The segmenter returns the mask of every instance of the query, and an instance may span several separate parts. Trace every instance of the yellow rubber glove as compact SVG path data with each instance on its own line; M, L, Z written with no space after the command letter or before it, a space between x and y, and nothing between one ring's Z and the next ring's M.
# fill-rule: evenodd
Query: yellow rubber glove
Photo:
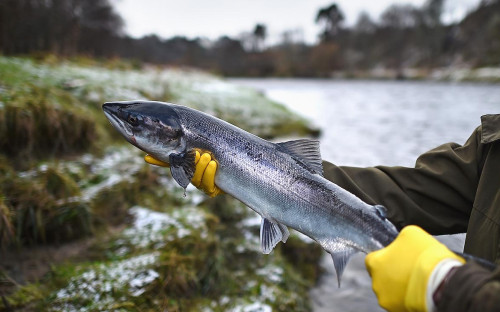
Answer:
M429 278L435 267L445 259L455 259L465 264L464 259L451 252L448 248L426 232L417 226L408 226L403 229L395 240L387 247L369 254L365 257L365 263L372 278L372 287L377 296L380 306L392 312L407 311L427 311L426 295Z
M193 178L192 177L191 183L196 187L200 189L204 192L211 197L215 197L223 192L215 185L215 175L217 167L217 164L215 160L212 160L211 154L206 152L200 155L200 151L196 151L196 155L195 162L196 166ZM146 155L144 158L147 163L164 167L169 167L169 164L162 161L156 159L149 155Z

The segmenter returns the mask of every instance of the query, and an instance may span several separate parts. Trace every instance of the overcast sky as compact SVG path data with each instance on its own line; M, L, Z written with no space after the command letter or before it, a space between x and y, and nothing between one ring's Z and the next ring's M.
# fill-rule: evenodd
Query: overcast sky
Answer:
M125 21L126 25L126 33L134 37L140 37L147 34L155 33L162 37L167 38L178 35L191 38L200 37L215 39L223 35L236 37L243 32L251 32L257 23L261 23L267 26L268 34L268 41L275 42L279 41L282 33L287 30L301 30L305 41L311 43L316 41L320 28L314 21L317 11L321 8L336 2L344 13L348 25L354 24L361 11L367 12L375 21L386 7L394 3L410 3L420 7L426 0L340 0L336 1L326 0L113 0L114 5ZM479 4L479 0L447 0L444 19L449 20L462 18L465 13Z

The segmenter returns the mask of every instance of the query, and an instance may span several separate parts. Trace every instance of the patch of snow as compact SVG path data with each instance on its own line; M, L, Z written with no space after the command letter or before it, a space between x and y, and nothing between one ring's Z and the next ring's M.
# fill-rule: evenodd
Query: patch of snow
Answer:
M260 237L254 234L251 229L256 227L260 227L262 217L255 212L251 217L246 218L240 221L237 225L238 228L241 228L243 235L245 239L244 242L236 247L236 251L239 253L242 253L248 250L253 251L261 252L260 245Z
M268 305L261 302L255 302L250 304L244 305L239 305L230 310L232 312L272 312L272 308Z
M155 271L150 269L148 270L144 272L144 271L137 275L130 281L129 280L129 285L131 289L131 295L134 296L138 296L145 292L145 287L159 277L159 274Z
M222 296L219 300L219 304L222 305L226 305L230 302L230 298L227 296Z
M270 302L275 302L276 300L276 292L274 287L270 287L264 284L263 283L260 287L260 296L261 300L267 301Z
M292 235L298 238L303 242L307 243L308 244L317 243L314 240L307 236L303 234L302 233L292 229L290 232L291 234Z
M246 285L246 289L251 289L258 285L257 281L253 280L248 280Z
M122 181L123 181L123 176L119 174L115 173L114 173L110 175L103 181L95 185L85 189L82 193L82 199L85 201L89 201L95 197L98 193L104 189L108 189L112 187Z
M170 214L155 211L139 206L134 206L129 211L135 218L133 225L123 231L123 235L124 239L134 246L145 247L154 244L156 248L161 248L170 240L177 238L182 238L191 235L193 229L201 230L201 237L208 235L205 225L203 212L199 209L190 207L185 207L181 209L175 210ZM171 234L166 235L166 231L171 231Z
M264 277L268 280L273 283L278 283L282 281L283 271L284 273L283 268L276 266L272 265L268 265L266 266L261 268L256 271L257 274Z
M236 250L237 252L242 253L246 251L246 250L258 252L261 252L260 243L260 238L249 230L244 228L243 227L242 232L243 234L245 239L242 244L239 245Z
M261 224L262 217L259 214L255 213L250 217L246 218L239 222L238 226L249 227L253 227L260 226Z
M145 287L150 284L159 277L158 273L148 267L158 260L159 253L155 252L154 253L146 254L108 264L100 264L71 279L66 287L56 292L56 309L60 309L68 311L105 310L115 303L114 292L118 289L127 289L131 296L137 296L141 294L145 291ZM69 301L77 297L79 302L91 301L91 306L87 307L81 307Z
M461 68L451 67L449 68L442 68L434 70L431 74L430 78L439 80L443 80L462 81L470 79L484 81L496 80L500 79L500 67L486 67L474 69L472 68Z
M478 68L475 72L475 74L476 78L483 79L500 79L500 67L486 67L482 68Z

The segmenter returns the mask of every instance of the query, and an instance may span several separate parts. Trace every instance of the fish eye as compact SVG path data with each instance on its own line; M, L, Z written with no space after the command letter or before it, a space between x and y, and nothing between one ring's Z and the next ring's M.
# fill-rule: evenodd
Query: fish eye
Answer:
M138 117L137 117L133 115L129 115L129 118L128 116L127 121L133 126L139 125L138 124Z

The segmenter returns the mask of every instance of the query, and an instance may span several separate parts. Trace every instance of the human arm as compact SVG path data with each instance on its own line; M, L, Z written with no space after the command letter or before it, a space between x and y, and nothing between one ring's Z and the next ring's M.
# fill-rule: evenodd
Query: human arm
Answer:
M466 232L469 218L476 191L482 163L483 145L481 141L481 128L477 128L464 145L460 145L453 143L444 144L422 155L418 158L414 167L395 167L379 166L367 168L361 168L337 166L327 162L323 163L326 178L371 204L383 204L388 210L388 218L400 229L409 224L417 224L434 235Z

